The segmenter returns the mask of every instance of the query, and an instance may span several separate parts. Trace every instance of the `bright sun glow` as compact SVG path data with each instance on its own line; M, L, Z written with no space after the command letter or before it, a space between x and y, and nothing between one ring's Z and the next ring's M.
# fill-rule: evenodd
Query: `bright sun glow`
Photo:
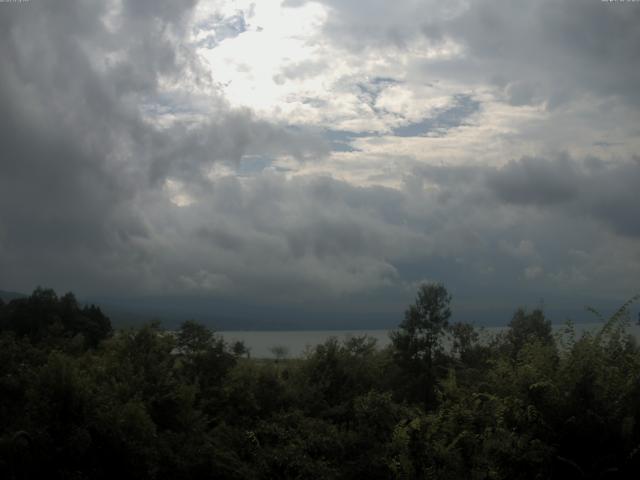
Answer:
M280 8L277 1L261 1L248 11L246 30L231 38L226 38L213 48L202 47L198 51L210 68L215 81L221 86L225 96L233 105L250 107L261 113L271 113L281 109L287 98L294 90L284 82L280 81L283 65L297 64L314 56L314 52L318 47L308 41L321 27L326 15L325 9L318 4L310 4L297 8Z

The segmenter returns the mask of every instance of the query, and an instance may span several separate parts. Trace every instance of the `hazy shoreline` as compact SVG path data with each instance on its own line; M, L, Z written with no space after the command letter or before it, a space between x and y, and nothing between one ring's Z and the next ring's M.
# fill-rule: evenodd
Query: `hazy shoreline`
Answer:
M243 341L250 350L251 356L255 358L274 358L271 348L279 346L286 347L288 357L295 358L301 357L307 348L311 348L324 342L331 337L336 337L340 340L350 337L367 335L376 339L378 348L383 348L390 344L388 333L394 329L353 329L337 330L284 330L280 331L264 330L229 330L217 332L228 342ZM599 327L603 327L603 322L573 323L577 338L585 331L594 331ZM476 327L484 335L495 335L509 327L508 326ZM640 325L633 323L628 327L628 331L634 334L636 338L640 338ZM566 323L552 325L554 333L560 333L566 325Z

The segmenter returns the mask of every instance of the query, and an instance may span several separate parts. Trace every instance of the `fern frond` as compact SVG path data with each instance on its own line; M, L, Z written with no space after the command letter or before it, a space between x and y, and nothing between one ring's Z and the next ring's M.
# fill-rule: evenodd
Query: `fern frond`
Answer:
M603 335L613 328L618 321L622 318L632 304L640 299L640 293L633 296L622 305L606 322L595 337L596 342L600 341ZM589 307L589 310L597 314L601 318L603 317L594 309Z

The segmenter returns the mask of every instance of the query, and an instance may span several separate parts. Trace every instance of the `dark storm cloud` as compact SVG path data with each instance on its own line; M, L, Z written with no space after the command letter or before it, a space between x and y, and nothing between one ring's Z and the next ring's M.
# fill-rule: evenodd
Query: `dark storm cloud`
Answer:
M637 103L640 99L636 86L640 78L640 70L636 67L640 61L640 32L637 27L640 17L640 10L634 5L613 5L598 1L532 2L524 4L490 1L472 2L470 10L451 24L451 32L454 38L461 38L469 50L469 56L474 69L484 68L486 73L493 71L496 83L504 82L511 102L525 103L541 94L553 105L583 91L592 92L599 96L619 96Z
M329 296L338 296L390 283L395 277L395 268L382 257L401 241L398 236L408 236L408 230L389 228L388 218L394 218L402 203L402 195L387 189L358 189L346 183L323 177L300 177L288 180L282 175L263 171L244 179L228 176L213 180L210 188L199 197L199 201L186 209L171 208L151 209L148 217L154 228L152 250L161 263L162 275L179 280L182 287L193 293L246 293L256 297L293 301ZM162 228L162 222L172 226L168 229Z
M197 128L187 125L178 125L156 138L157 154L153 161L150 173L153 181L160 181L170 176L193 182L197 182L202 179L203 168L210 166L213 161L219 160L238 163L246 155L268 155L289 154L301 161L321 156L328 152L328 148L319 137L310 132L276 125L267 121L255 119L249 110L237 110L232 112L225 112L221 118L208 121Z
M383 290L387 296L425 279L438 279L454 286L461 296L478 295L477 286L489 297L499 291L513 301L525 291L548 299L578 287L588 292L605 277L608 285L598 293L620 293L638 273L638 264L632 260L638 252L636 240L628 235L637 224L631 210L617 218L610 211L625 208L625 199L634 193L634 160L621 166L594 160L574 160L564 156L564 160L522 159L499 169L480 166L418 166L407 176L405 187L399 190L381 187L359 187L327 177L286 177L263 171L242 181L228 176L214 181L206 196L188 209L158 212L178 228L156 244L158 258L172 258L166 269L196 293L240 289L286 302ZM536 197L531 184L555 195L552 202ZM600 181L612 185L593 195L588 193ZM566 181L547 184L554 175L567 175ZM559 195L562 186L570 184L571 195ZM517 188L528 188L526 195L512 196ZM553 171L553 161L566 164Z
M446 2L409 0L394 3L393 8L384 0L369 1L365 10L359 0L320 0L331 9L325 33L338 46L356 51L395 48L403 50L418 38L425 38L435 48L450 40L462 45L464 54L444 59L426 59L418 69L423 76L462 81L472 84L489 82L502 89L506 101L516 105L545 102L551 108L585 92L604 97L615 96L637 104L640 100L637 87L640 80L640 28L640 8L632 2L610 2L575 0L562 1L546 0L531 2L506 2L499 0L458 1ZM303 4L305 0L289 0L284 4L292 6Z
M593 158L579 159L563 156L554 159L526 158L511 162L499 169L482 166L420 166L406 179L409 198L419 197L424 203L412 225L430 225L435 228L428 235L432 245L432 254L412 263L409 272L401 259L394 264L404 279L410 272L430 272L456 286L459 295L482 302L518 301L529 302L536 296L555 303L560 295L573 302L588 302L588 296L617 298L634 293L640 273L638 231L640 212L634 199L640 167L636 158L623 162L604 162ZM542 197L542 192L551 193L553 201Z
M99 289L110 273L100 269L106 266L115 272L124 264L150 259L140 245L151 240L143 199L161 187L167 177L198 179L214 161L236 161L253 152L289 154L299 158L321 155L326 147L316 137L254 119L250 112L229 110L220 98L209 99L215 109L212 118L195 126L178 121L167 127L159 127L144 115L149 106L159 109L166 96L159 84L177 85L186 78L198 85L211 81L183 39L194 2L123 2L120 11L111 3L74 1L32 2L0 8L0 102L3 106L0 118L0 243L1 281L29 287L38 282Z
M581 162L565 156L551 160L535 158L526 158L512 162L488 176L488 185L502 201L517 205L530 205L551 208L559 208L570 214L593 217L618 233L635 237L640 236L640 205L636 200L638 188L640 184L640 159L636 157L625 162L620 161L607 163L592 158Z
M640 179L640 160L637 156L624 161L606 162L595 157L575 159L565 153L551 158L527 157L511 161L499 168L483 166L420 166L413 169L413 175L427 184L437 187L436 199L452 208L451 201L465 208L480 208L489 210L501 205L507 209L532 208L551 217L595 220L599 228L610 233L632 237L640 236L640 205L635 199Z
M461 2L441 2L413 0L408 0L394 3L392 9L386 0L371 0L367 2L365 9L359 0L321 0L321 2L330 8L329 21L325 27L325 33L342 46L360 51L371 48L385 48L390 47L405 48L415 35L422 30L422 22L431 15L434 20L441 20L444 13L456 8ZM308 0L285 0L282 5L294 7L308 3Z
M119 101L113 85L94 71L78 38L88 34L105 35L104 28L97 20L102 12L98 9L63 1L52 8L52 3L40 4L35 2L22 8L4 9L1 13L6 27L2 31L3 46L0 93L3 107L1 137L3 156L1 164L3 223L9 224L12 238L17 244L49 238L79 242L88 237L100 242L106 240L104 226L108 225L109 218L130 193L127 187L110 169L108 154L115 149L114 138L125 138L143 129L142 123Z
M193 2L131 2L112 12L109 2L30 2L0 10L0 145L0 287L27 290L39 283L82 293L163 295L168 292L321 302L365 291L383 304L387 295L411 299L417 282L426 279L444 280L460 293L478 288L488 296L507 291L512 306L512 292L597 291L603 284L608 294L638 280L639 211L634 199L640 179L637 160L616 163L568 157L519 159L499 168L483 166L425 166L404 157L396 163L415 167L400 174L406 182L400 187L359 186L324 175L283 175L271 163L276 156L321 164L328 147L313 131L271 123L246 110L230 109L215 92L204 101L189 93L195 85L213 93L216 84L186 41ZM528 7L535 34L527 31L521 13L508 6L496 25L490 24L499 3L482 2L486 15L445 11L431 17L425 2L403 2L390 9L388 2L374 1L365 9L355 2L328 2L335 10L327 30L337 39L352 34L351 48L392 44L402 48L417 34L442 43L449 36L472 48L482 63L456 64L454 60L433 65L433 71L487 78L500 71L503 79L494 80L512 103L529 103L561 94L574 76L578 88L631 98L637 73L626 65L627 78L618 81L600 69L594 78L577 78L602 60L610 69L636 58L631 51L614 52L596 43L620 21L620 37L635 42L629 19L603 9L605 27L593 27L596 40L584 47L572 38L563 42L557 26L570 21L569 11L552 3ZM181 209L169 199L167 180L192 203ZM463 108L439 120L443 128L461 124L468 112ZM376 78L361 91L364 102L375 102L375 83L392 82ZM329 130L328 139L344 145L357 134ZM470 43L493 27L496 38L513 43L500 50L498 39ZM552 40L542 39L539 55L527 44L547 30ZM313 74L314 65L297 65L289 76ZM558 65L571 52L576 57L564 70ZM209 176L212 165L228 168ZM594 15L593 5L578 15ZM514 17L515 27L509 27L506 17ZM474 108L469 97L463 107ZM560 19L547 18L557 11Z
M515 162L511 162L505 167L499 170L488 179L489 185L502 200L513 204L550 205L568 202L576 196L583 180L582 173L572 161L566 157L552 160L533 158L526 158Z

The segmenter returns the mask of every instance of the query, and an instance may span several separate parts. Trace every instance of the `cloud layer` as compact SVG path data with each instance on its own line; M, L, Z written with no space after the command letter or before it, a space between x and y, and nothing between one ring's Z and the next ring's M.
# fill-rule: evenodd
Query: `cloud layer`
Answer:
M369 2L367 9L350 0L237 2L62 1L34 2L0 5L0 143L0 287L28 291L39 283L89 296L192 296L321 309L329 303L355 315L373 307L390 312L402 309L422 280L442 280L453 292L461 310L472 313L546 299L552 302L619 301L635 292L640 280L640 208L636 199L640 177L639 6L577 1L507 5L502 2Z

